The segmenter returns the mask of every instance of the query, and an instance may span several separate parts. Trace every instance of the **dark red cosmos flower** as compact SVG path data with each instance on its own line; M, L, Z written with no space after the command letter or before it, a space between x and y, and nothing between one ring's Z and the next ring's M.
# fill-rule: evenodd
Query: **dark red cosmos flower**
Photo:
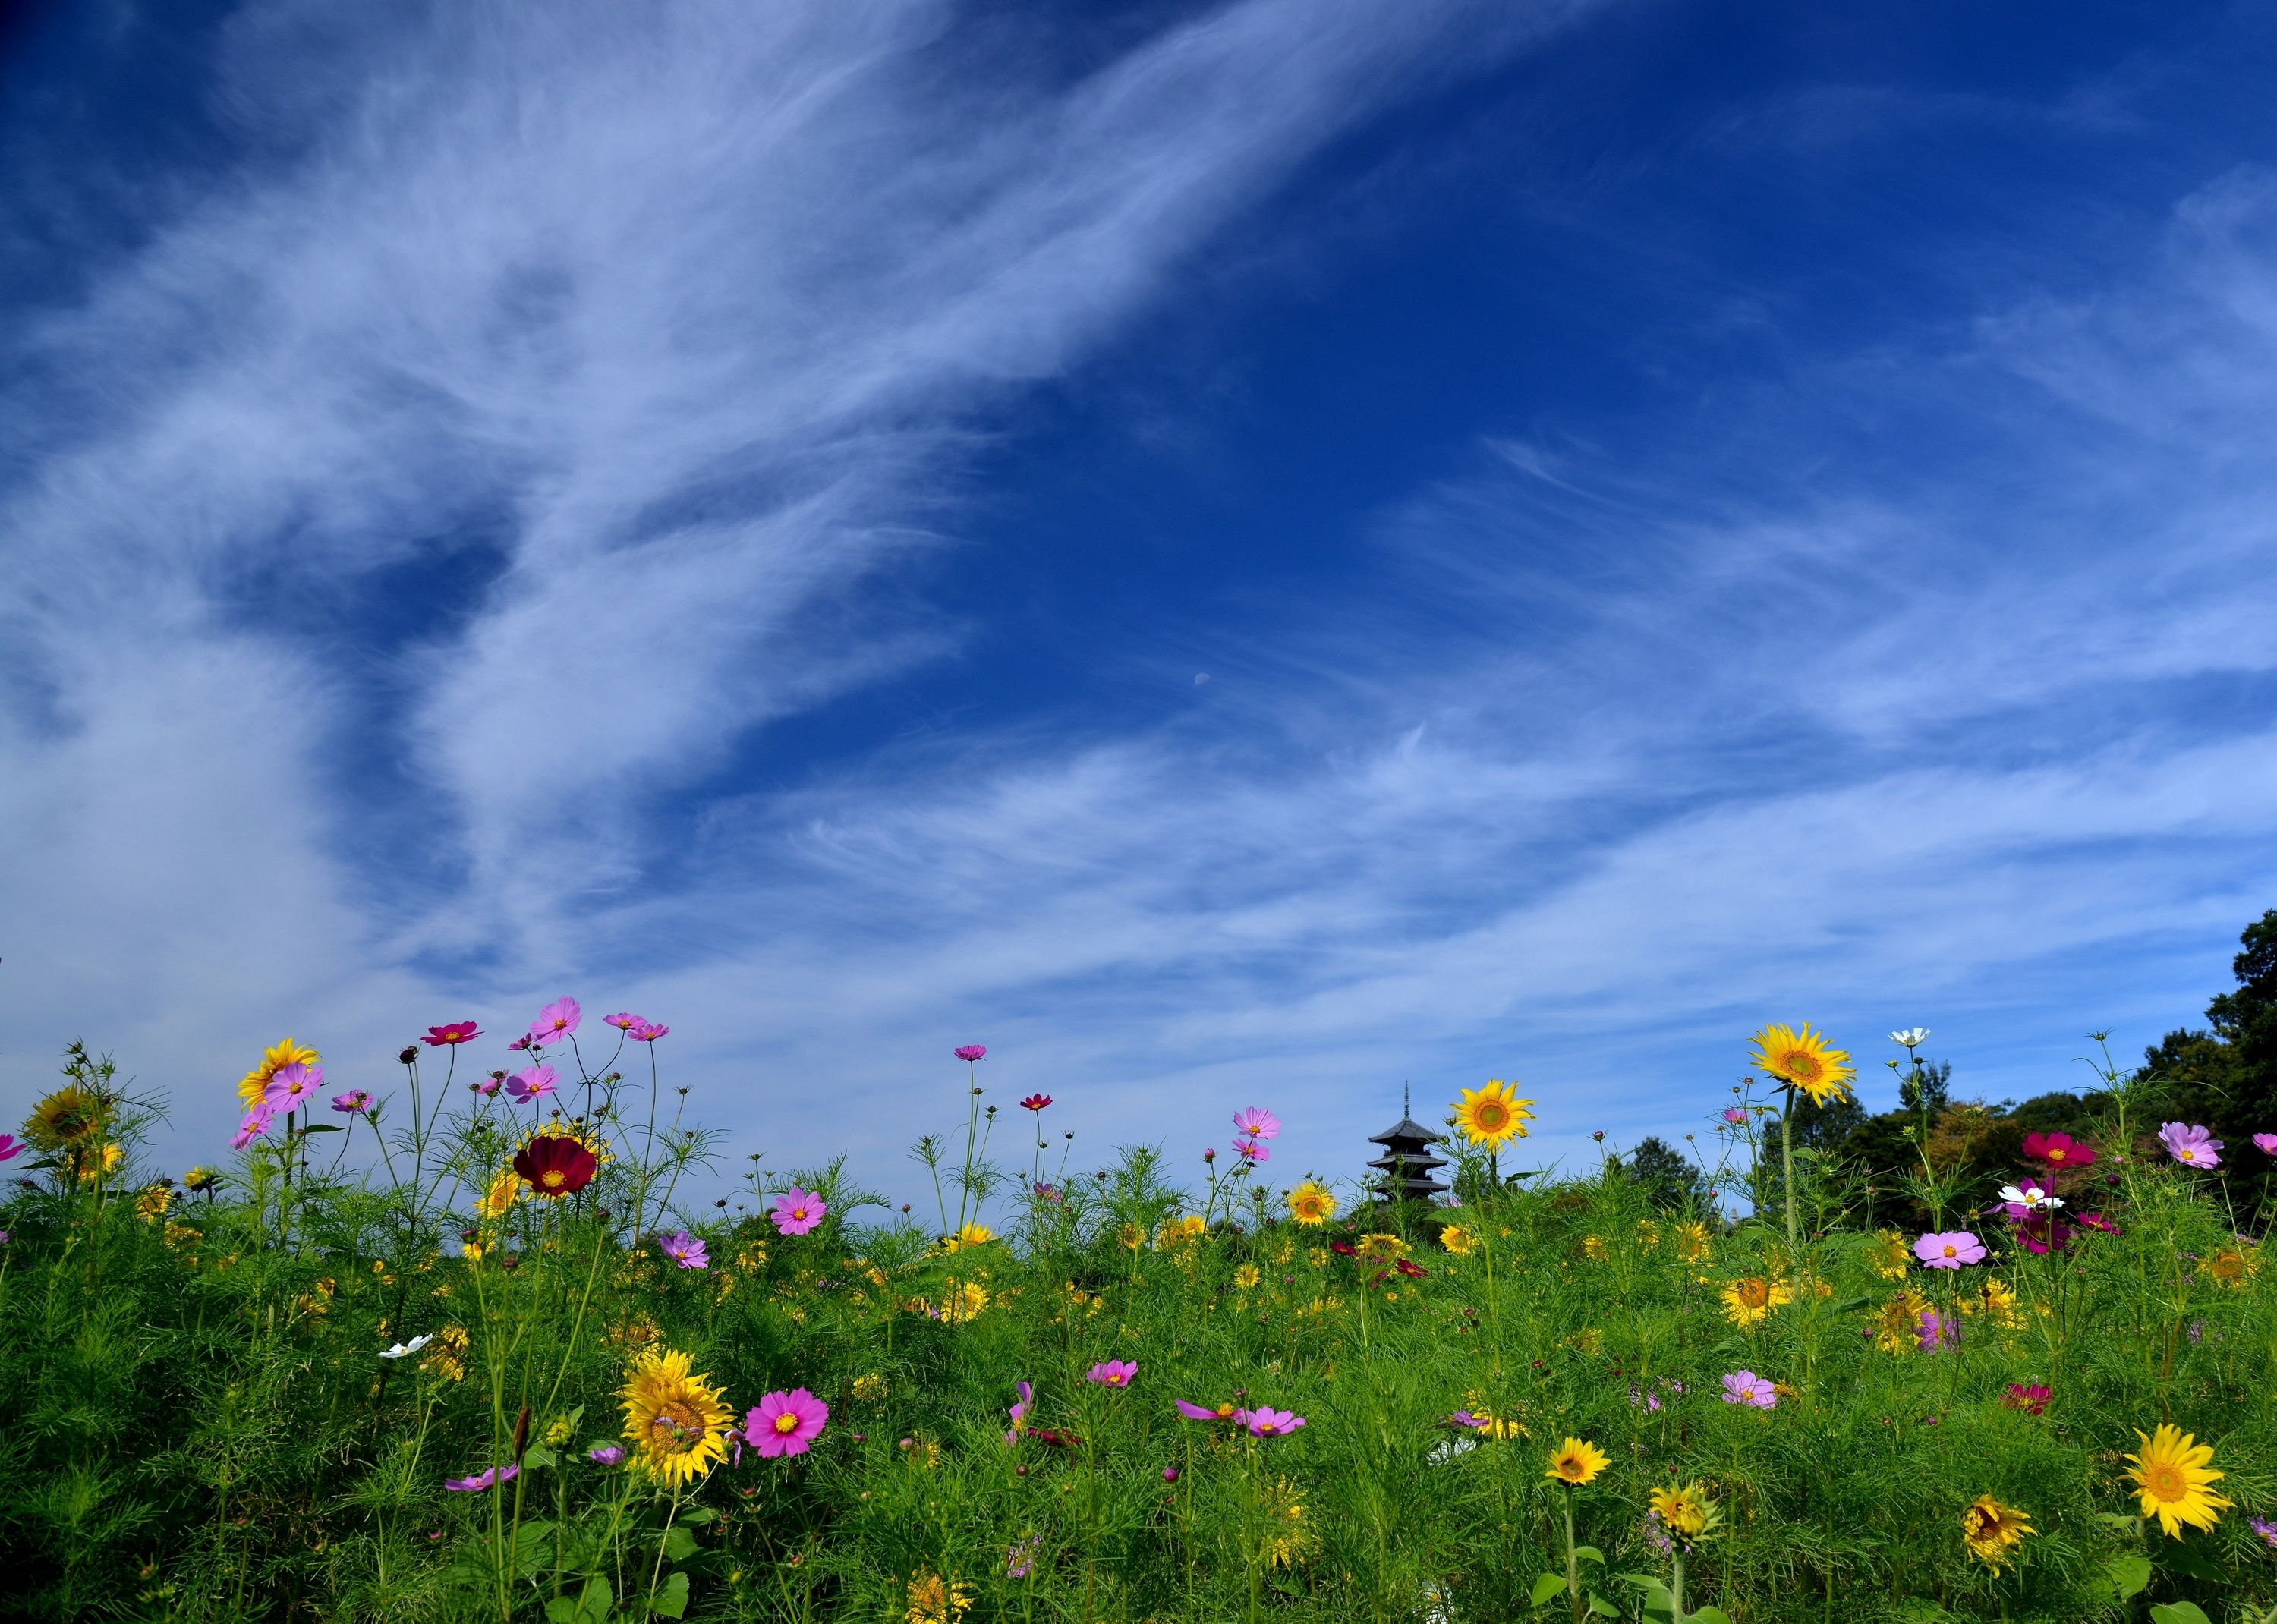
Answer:
M1081 1441L1078 1436L1070 1431L1059 1430L1046 1427L1032 1427L1028 1431L1028 1436L1040 1444L1048 1447L1078 1447Z
M1403 1258L1396 1261L1395 1266L1400 1274L1412 1278L1424 1278L1428 1274L1427 1271L1411 1260Z
M2036 1416L2043 1414L2052 1395L2050 1388L2042 1385L2009 1384L2003 1401L2008 1407L2022 1409Z
M1352 1257L1357 1254L1352 1242L1340 1239L1331 1241L1329 1249L1340 1256Z
M1023 1107L1032 1112L1040 1112L1053 1104L1053 1097L1039 1093L1032 1095L1019 1102Z
M430 1047L453 1045L470 1041L480 1036L476 1021L467 1021L430 1028L423 1041Z
M2025 1135L2022 1148L2024 1155L2054 1168L2090 1165L2098 1158L2091 1148L2075 1142L2068 1134L2059 1132L2044 1134L2037 1132Z
M513 1158L513 1167L537 1195L556 1199L575 1193L589 1185L598 1169L598 1161L592 1151L577 1140L564 1135L540 1135L533 1137Z

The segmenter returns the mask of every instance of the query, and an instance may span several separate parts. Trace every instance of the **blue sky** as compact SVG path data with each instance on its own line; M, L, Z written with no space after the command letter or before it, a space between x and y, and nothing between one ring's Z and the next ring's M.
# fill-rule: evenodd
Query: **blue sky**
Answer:
M1764 1020L1818 1021L1861 1057L1877 1099L1892 1026L1927 1024L1963 1091L1997 1099L2075 1084L2090 1027L2127 1052L2198 1015L2245 923L2277 898L2277 21L2249 7L1442 1L1028 8L787 1L749 6L34 6L0 39L0 1089L27 1102L77 1035L171 1097L184 1158L227 1131L230 1081L285 1031L319 1043L337 1080L378 1086L411 1033L469 1015L506 1036L560 992L670 1022L665 1061L699 1114L784 1167L849 1148L873 1180L914 1194L899 1147L959 1114L956 1043L986 1042L998 1101L1042 1088L1081 1145L1223 1143L1232 1108L1268 1104L1291 1124L1271 1171L1352 1175L1410 1080L1422 1106L1495 1075L1537 1097L1546 1157L1700 1123Z

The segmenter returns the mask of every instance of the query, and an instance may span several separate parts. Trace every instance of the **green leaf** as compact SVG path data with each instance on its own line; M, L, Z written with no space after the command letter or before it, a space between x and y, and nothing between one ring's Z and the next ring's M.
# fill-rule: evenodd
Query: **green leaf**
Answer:
M1620 1616L1618 1609L1604 1598L1593 1591L1587 1594L1587 1611L1593 1615L1617 1618Z
M324 1123L315 1123L300 1129L300 1133L308 1135L342 1131L340 1125Z
M1565 1590L1567 1582L1565 1576L1561 1574L1551 1572L1541 1575L1534 1582L1529 1599L1531 1606L1539 1607Z
M649 1601L650 1612L676 1620L685 1614L689 1601L689 1580L686 1571L675 1570L663 1586Z
M2113 1585L2119 1600L2125 1601L2138 1594L2148 1586L2153 1572L2152 1564L2147 1557L2132 1553L2115 1556L2106 1564L2105 1572Z
M526 1468L552 1468L558 1466L558 1459L552 1451L541 1445L533 1445L527 1447L522 1457L522 1463Z
M1868 1307L1872 1300L1863 1295L1851 1298L1837 1304L1833 1311L1839 1314L1847 1314L1861 1310Z
M551 1598L546 1604L545 1615L551 1624L576 1624L578 1604L571 1597L564 1596Z
M554 1597L548 1602L545 1611L550 1624L602 1624L613 1612L613 1593L607 1577L596 1575L588 1579L580 1595L574 1598L567 1596Z
M1711 1605L1687 1613L1687 1624L1731 1624L1729 1618L1718 1608Z
M682 1509L679 1520L683 1524L700 1526L712 1522L719 1514L716 1508L707 1506L696 1506Z
M2212 1624L2207 1616L2196 1604L2186 1601L2153 1605L2149 1611L2154 1624Z
M2221 1569L2202 1552L2180 1544L2169 1544L2159 1547L2157 1564L2164 1569L2204 1582L2218 1583L2226 1582L2226 1577Z
M1575 1546L1573 1553L1577 1559L1594 1562L1603 1566L1605 1560L1601 1552L1592 1546L1584 1544Z
M663 1551L667 1559L675 1562L682 1561L693 1554L697 1547L693 1533L686 1527L676 1524L666 1531L663 1542Z

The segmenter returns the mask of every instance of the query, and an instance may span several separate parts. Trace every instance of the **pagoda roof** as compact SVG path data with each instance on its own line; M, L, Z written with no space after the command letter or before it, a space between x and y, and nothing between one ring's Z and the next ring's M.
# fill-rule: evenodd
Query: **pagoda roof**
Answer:
M1446 1159L1424 1152L1405 1152L1395 1150L1367 1163L1368 1166L1388 1171L1404 1167L1426 1171L1448 1165Z
M1369 1142L1390 1144L1402 1139L1431 1142L1443 1141L1443 1135L1417 1124L1411 1118L1404 1116L1400 1122L1382 1133L1369 1136Z

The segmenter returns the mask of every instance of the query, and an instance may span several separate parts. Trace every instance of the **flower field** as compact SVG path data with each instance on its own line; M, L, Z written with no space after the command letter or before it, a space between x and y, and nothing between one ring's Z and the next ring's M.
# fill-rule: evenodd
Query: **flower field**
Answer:
M1925 1112L1910 1168L1864 1177L1802 1130L1854 1089L1851 1057L1809 1027L1761 1031L1732 1095L1702 1104L1691 1172L1646 1179L1638 1156L1557 1175L1523 1165L1533 1104L1500 1080L1453 1091L1442 1143L1373 1183L1275 1162L1281 1120L1259 1105L1208 1126L1228 1147L1176 1167L1148 1149L1079 1168L1043 1094L998 1100L981 1046L942 1057L963 1125L916 1146L926 1202L902 1207L858 1188L842 1165L777 1172L690 1121L663 1027L628 1013L593 1022L565 998L506 1044L466 1021L429 1028L385 1087L339 1087L316 1051L285 1039L244 1078L235 1152L215 1167L158 1168L146 1149L157 1111L85 1048L1 1152L8 1179L0 1259L5 1611L59 1619L972 1620L2277 1620L2277 1287L2257 1239L2273 1138L2162 1116L2164 1081L2104 1062L2073 1130L2030 1133L2002 1165L1949 1156ZM1894 1035L1909 1076L1922 1078L1918 1031Z

